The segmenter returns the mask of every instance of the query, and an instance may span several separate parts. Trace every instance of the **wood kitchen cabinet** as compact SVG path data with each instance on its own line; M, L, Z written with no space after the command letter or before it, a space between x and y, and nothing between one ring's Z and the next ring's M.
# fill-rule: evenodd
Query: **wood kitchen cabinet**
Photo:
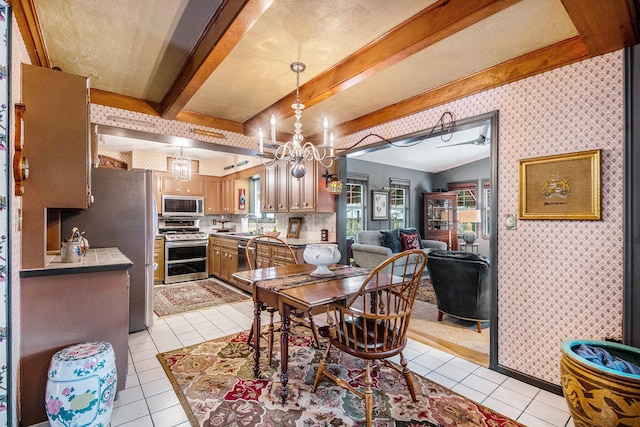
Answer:
M276 190L275 198L276 204L276 212L289 212L289 199L288 199L290 184L290 169L288 163L281 163L276 165L277 174L276 175L276 184L275 182Z
M221 277L220 261L221 253L220 242L220 238L215 236L209 236L209 274L217 277Z
M209 236L209 273L231 284L237 284L232 274L238 271L238 240L234 238L229 238L214 236Z
M452 192L434 192L430 193L423 193L423 208L424 220L423 239L438 240L447 243L447 249L457 251L458 247L457 222L457 194Z
M221 213L225 215L231 214L235 214L235 179L232 175L227 177L223 178L222 182L221 195L221 205L222 209Z
M154 271L154 283L156 284L164 282L164 269L165 260L164 253L165 255L164 242L164 237L156 237L154 241L154 263L157 264L157 268Z
M46 209L88 209L90 197L90 164L89 78L22 63L22 102L25 106L24 121L24 155L28 160L30 168L29 178L23 183L24 193L22 204L23 220L22 268L43 268L45 262L46 242L45 229L51 226L59 232L59 224L47 224ZM53 240L57 250L62 237L58 235Z
M234 273L238 271L238 240L231 238L220 238L220 278L230 283L235 284L236 282L232 275Z
M261 212L268 213L277 212L277 196L278 192L277 181L277 173L278 169L276 165L271 165L273 166L266 167L264 171L261 175Z
M289 178L289 170L288 163L278 162L276 164L266 167L261 177L261 201L262 205L261 212L288 212Z
M304 177L298 179L291 176L288 162L278 162L273 165L265 168L261 176L261 193L262 203L261 212L290 212L294 213L313 212L334 212L336 204L335 197L328 192L325 180L321 173L325 170L315 162L306 162L307 171Z
M289 183L289 212L312 212L316 210L317 176L316 170L317 162L313 161L314 162L306 162L306 174L301 178L295 178L291 176Z
M207 177L205 180L205 214L208 215L218 214L222 214L222 179L218 177Z
M182 181L176 180L169 174L159 174L160 182L160 190L161 194L172 195L204 196L205 192L204 187L204 178L198 175L193 175L190 181Z

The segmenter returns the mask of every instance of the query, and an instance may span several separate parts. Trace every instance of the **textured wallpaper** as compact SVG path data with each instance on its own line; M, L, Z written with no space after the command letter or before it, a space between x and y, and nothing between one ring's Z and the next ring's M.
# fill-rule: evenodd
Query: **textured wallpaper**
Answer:
M388 138L432 127L447 108L459 119L499 109L498 184L498 223L496 227L498 242L498 259L491 262L497 271L499 300L498 307L498 360L500 365L554 384L559 384L560 342L565 339L574 338L602 339L607 336L622 337L623 244L623 69L622 50L498 88L352 135L339 141L340 146L349 146L372 131ZM505 230L504 215L518 212L518 160L527 158L588 150L603 149L602 180L602 221L519 220L516 230Z
M498 183L498 219L495 236L498 240L498 259L491 261L498 277L499 304L498 359L501 366L559 385L560 342L575 337L600 339L606 336L621 336L622 311L623 139L623 71L622 50L494 89L338 139L337 147L347 147L371 132L390 138L433 127L444 111L449 110L460 119L499 109ZM504 226L505 214L518 212L518 159L581 151L603 149L602 203L603 221L519 220L516 230L507 231ZM127 126L135 129L189 137L191 125L95 105L91 109L93 122L121 126L108 118L117 115L152 123L153 127ZM255 146L254 139L226 132L227 139L212 141L248 148ZM366 143L376 142L376 138L369 138Z
M11 400L9 404L12 410L10 414L9 425L17 425L16 395L17 385L17 370L20 353L21 340L20 335L20 282L19 275L21 263L22 234L15 219L19 216L18 212L22 207L22 198L14 196L13 190L8 193L11 199L10 205L9 230L11 249L11 273L9 284L11 291L11 324L9 333L11 338ZM30 64L30 62L25 44L19 32L17 22L12 15L11 32L11 63L9 80L11 97L10 106L21 101L21 82L20 63ZM13 189L14 183L13 175L10 173L10 180L9 189ZM9 141L13 141L13 130L10 126L10 136ZM13 144L11 144L10 152L12 157L14 152Z

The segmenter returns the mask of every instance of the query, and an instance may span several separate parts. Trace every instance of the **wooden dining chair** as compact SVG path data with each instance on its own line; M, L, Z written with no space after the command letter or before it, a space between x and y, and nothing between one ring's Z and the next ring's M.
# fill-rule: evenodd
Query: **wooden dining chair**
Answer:
M277 237L262 235L258 235L250 239L247 244L245 249L245 253L250 270L260 268L264 268L287 265L297 264L298 262L295 250L288 245L285 241ZM266 307L267 312L270 314L270 321L267 336L269 365L272 361L274 336L274 315L278 308ZM319 336L317 328L313 321L312 313L302 313L302 317L306 314L309 321L302 320L298 322L311 329L317 346L319 349ZM247 343L251 344L254 332L252 327Z
M373 414L373 399L372 376L382 364L403 375L413 401L417 402L411 374L407 367L407 361L402 353L407 341L406 334L416 294L427 260L427 256L424 251L415 249L399 253L383 262L367 276L357 294L349 297L341 302L329 304L327 308L327 318L330 334L329 344L319 365L312 390L314 393L323 377L327 377L343 388L364 399L366 422L367 427L372 426ZM332 346L349 355L365 360L364 369L356 376L345 380L334 375L328 367L328 362ZM392 276L387 272L396 270L399 265L405 265L400 271L404 272L403 276ZM386 359L400 354L400 368ZM363 378L363 389L358 389L352 383Z

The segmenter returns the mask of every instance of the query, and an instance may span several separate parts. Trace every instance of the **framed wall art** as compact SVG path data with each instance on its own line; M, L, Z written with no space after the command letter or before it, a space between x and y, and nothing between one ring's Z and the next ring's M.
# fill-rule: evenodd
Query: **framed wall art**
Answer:
M382 191L372 190L372 220L388 220L389 216L388 201L389 195L387 191Z
M581 220L601 220L601 149L588 151L519 160L519 182L520 186L519 219L558 219Z
M298 238L300 233L302 218L289 218L288 223L288 225L286 237L289 238Z

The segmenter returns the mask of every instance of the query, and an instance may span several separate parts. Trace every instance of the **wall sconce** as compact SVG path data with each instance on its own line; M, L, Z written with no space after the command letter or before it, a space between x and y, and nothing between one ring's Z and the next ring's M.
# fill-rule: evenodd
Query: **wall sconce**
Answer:
M339 173L331 174L325 168L325 174L321 175L326 178L325 179L326 186L330 194L337 195L341 194L343 186L343 183L339 179Z

